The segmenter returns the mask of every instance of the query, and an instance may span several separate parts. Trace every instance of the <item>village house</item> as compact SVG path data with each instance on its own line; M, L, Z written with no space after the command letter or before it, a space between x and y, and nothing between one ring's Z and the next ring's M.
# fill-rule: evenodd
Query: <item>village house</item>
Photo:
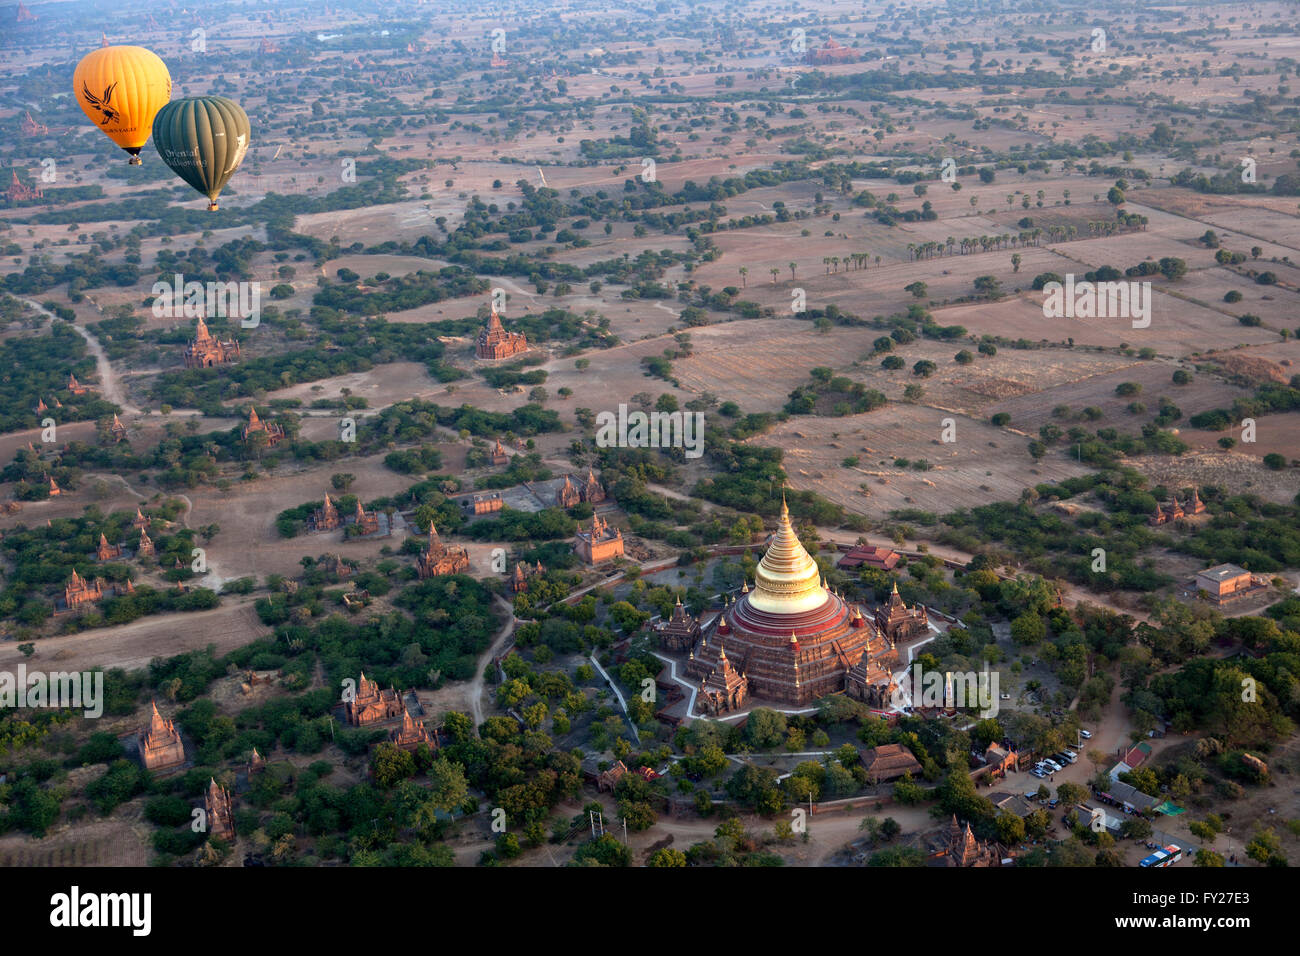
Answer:
M837 564L840 569L850 570L858 568L864 565L878 570L891 571L896 567L900 559L898 553L888 548L872 546L863 543L854 546L841 557Z
M862 750L860 756L869 781L874 785L895 780L909 774L916 776L922 771L922 766L909 749L902 744L887 744Z

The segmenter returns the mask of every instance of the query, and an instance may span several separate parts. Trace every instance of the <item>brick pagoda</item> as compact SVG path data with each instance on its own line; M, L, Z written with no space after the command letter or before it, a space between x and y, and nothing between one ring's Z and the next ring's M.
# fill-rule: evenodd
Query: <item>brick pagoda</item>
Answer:
M150 770L165 769L183 764L186 760L182 739L172 720L164 718L160 715L155 702L152 702L151 726L141 734L139 740L139 751L145 767Z
M229 790L215 782L215 778L210 778L210 785L205 794L205 809L210 837L230 842L235 838L232 802Z
M478 359L496 360L508 358L525 351L528 349L526 337L523 333L513 333L506 331L497 312L493 309L487 324L477 337L475 353Z
M377 682L368 680L362 672L356 695L353 700L346 702L345 707L347 722L355 726L364 726L392 719L404 711L401 695L394 689L381 690Z
M197 318L195 337L187 346L183 354L185 368L205 368L235 362L242 357L240 346L237 340L221 341L211 334L202 317Z
M243 428L242 437L246 443L255 435L264 435L267 447L272 447L287 436L284 430L278 423L265 421L258 416L255 407L250 406L248 424Z
M614 558L623 556L625 552L621 529L611 528L605 520L598 515L593 515L591 526L586 530L579 529L575 534L574 550L578 557L586 563L593 566Z
M389 741L402 750L414 751L422 744L426 744L432 749L437 749L437 742L421 722L416 722L411 716L404 705L402 711L402 724L390 732Z
M417 571L419 579L426 579L431 577L464 573L469 570L470 562L466 549L459 546L450 546L442 542L431 521L426 548L417 557Z
M74 569L68 583L65 587L64 598L65 607L69 610L75 609L85 604L99 602L104 596L104 583L102 579L96 578L93 583L80 576Z
M337 529L343 524L337 508L326 492L322 508L316 510L309 521L309 529L317 532Z

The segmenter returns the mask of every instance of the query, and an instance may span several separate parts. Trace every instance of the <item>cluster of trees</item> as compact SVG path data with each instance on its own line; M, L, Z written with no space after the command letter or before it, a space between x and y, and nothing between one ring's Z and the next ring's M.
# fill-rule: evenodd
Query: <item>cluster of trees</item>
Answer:
M1133 472L1108 472L1035 488L1032 496L1015 503L1001 502L953 512L942 517L945 528L938 540L974 551L995 541L1037 573L1063 578L1099 591L1123 590L1150 591L1173 581L1142 558L1142 553L1158 540L1146 521L1160 500L1155 493L1144 490L1144 481ZM1053 498L1067 499L1084 492L1094 492L1110 509L1104 516L1091 513L1071 518L1033 505L1034 501ZM1093 548L1105 548L1105 571L1094 571Z
M461 266L448 265L434 272L421 270L401 276L384 279L372 278L363 286L354 281L326 284L318 290L313 300L314 305L354 315L377 316L384 313L404 311L443 300L484 294L488 289L489 283Z
M856 383L844 376L835 376L830 368L818 367L811 370L812 383L800 386L790 393L789 400L785 406L785 411L791 414L823 414L838 417L872 411L886 404L888 400L882 392L868 388L860 382Z
M119 411L117 406L102 399L93 391L77 397L67 390L69 375L76 374L83 382L94 376L95 364L84 340L68 323L54 322L48 333L12 336L0 343L0 364L7 371L0 383L0 433L42 427L45 419L51 419L57 424L95 419ZM38 413L36 409L42 400L47 408Z
M0 547L12 568L0 593L0 618L10 619L23 629L34 628L52 617L56 600L74 570L86 579L103 578L109 587L139 577L139 570L122 559L99 564L94 556L102 533L112 543L124 542L128 548L139 533L131 527L132 513L120 511L106 517L92 506L83 516L52 519L49 523L29 528L20 525L6 532ZM136 584L135 593L112 596L63 620L66 630L128 622L146 614L211 608L219 602L215 593L203 587L186 591L156 590L145 584ZM167 581L182 581L194 576L191 565L197 532L184 528L170 535L155 528L156 558L143 560L150 567L159 567ZM160 513L173 513L179 503L162 508Z
M177 407L196 407L211 415L224 415L223 400L364 370L399 360L424 362L437 380L449 382L466 374L441 361L445 351L436 329L421 324L389 323L378 317L361 320L333 309L317 306L311 312L317 331L315 344L300 349L288 350L215 368L164 371L153 382L151 393L156 400ZM209 325L215 335L221 334L215 321Z

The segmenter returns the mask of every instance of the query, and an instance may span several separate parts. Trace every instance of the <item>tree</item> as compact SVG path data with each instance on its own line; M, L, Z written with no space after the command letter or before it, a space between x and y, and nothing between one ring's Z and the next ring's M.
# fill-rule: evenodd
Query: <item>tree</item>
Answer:
M610 834L606 834L580 846L574 855L573 865L581 866L627 867L631 865L631 851Z
M401 782L415 775L416 770L414 756L409 752L399 748L391 742L383 741L375 748L371 763L372 775L378 785L386 789L391 789Z
M999 842L1006 846L1011 847L1025 841L1026 829L1024 821L1014 814L1003 811L995 821Z
M1266 865L1285 865L1286 857L1281 851L1281 845L1276 833L1270 829L1265 829L1258 832L1255 836L1246 846L1246 854L1252 859Z
M1153 827L1149 821L1141 817L1129 817L1122 822L1121 833L1125 838L1140 840L1146 840L1150 838L1153 832Z
M903 806L917 805L924 801L928 795L925 788L913 780L911 774L907 773L895 783L892 789L893 800Z
M787 722L784 714L770 709L760 707L751 711L743 731L746 741L758 749L767 749L780 745L787 734Z
M1011 633L1014 640L1021 646L1031 646L1040 642L1045 638L1047 631L1046 623L1042 619L1035 611L1029 610L1012 620L1011 627Z
M1173 257L1164 257L1159 260L1158 266L1161 273L1164 277L1172 281L1182 278L1187 272L1187 265L1184 259Z
M660 868L673 867L687 867L687 860L685 854L680 851L670 848L663 848L658 850L652 855L647 863L648 867Z
M1057 788L1057 797L1063 805L1074 806L1087 799L1088 791L1081 785L1069 782L1063 782Z

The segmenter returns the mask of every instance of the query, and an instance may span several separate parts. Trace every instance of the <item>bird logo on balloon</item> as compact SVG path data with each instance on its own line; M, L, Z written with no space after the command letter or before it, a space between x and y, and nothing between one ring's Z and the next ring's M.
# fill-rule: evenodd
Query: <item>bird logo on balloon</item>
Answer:
M118 112L111 105L112 95L117 83L108 84L102 100L91 92L87 85L83 82L83 95L89 104L103 115L102 125L107 125L118 118Z

